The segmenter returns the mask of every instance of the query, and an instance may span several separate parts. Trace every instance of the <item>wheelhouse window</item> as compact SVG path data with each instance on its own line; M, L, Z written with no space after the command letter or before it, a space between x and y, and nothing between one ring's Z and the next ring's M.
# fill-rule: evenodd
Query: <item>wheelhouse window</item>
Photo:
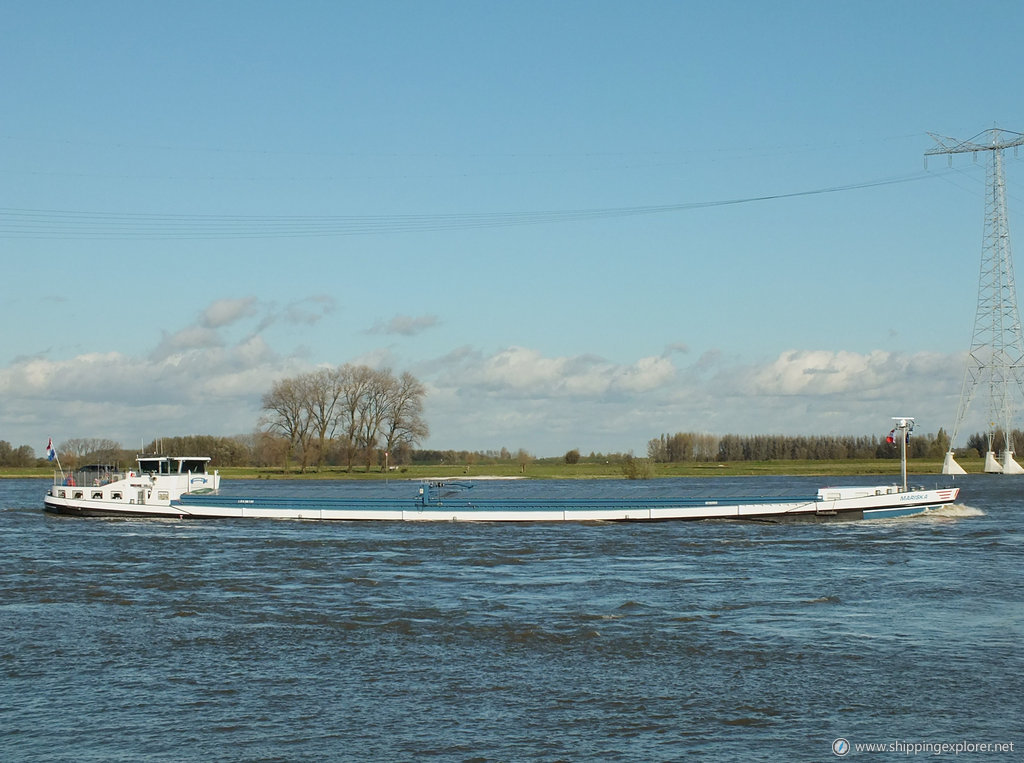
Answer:
M167 474L171 473L171 465L169 461L166 457L158 456L141 456L137 459L140 472L147 473Z

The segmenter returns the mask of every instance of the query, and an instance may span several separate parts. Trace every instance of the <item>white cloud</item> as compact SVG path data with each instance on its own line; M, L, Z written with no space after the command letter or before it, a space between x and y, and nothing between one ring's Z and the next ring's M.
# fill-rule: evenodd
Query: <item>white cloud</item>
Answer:
M232 324L243 318L253 316L258 310L258 300L253 296L236 299L220 299L210 304L200 317L199 324L205 328L215 329Z
M153 358L162 359L194 350L201 350L221 346L222 342L221 336L215 329L199 325L192 325L169 335L164 335L160 343L153 352Z
M55 437L100 436L135 443L142 436L207 432L229 434L252 430L259 417L259 400L276 379L305 369L305 364L276 353L258 333L233 342L226 340L221 330L247 316L255 317L250 300L219 300L202 312L198 323L164 335L157 347L147 354L132 356L117 352L85 353L58 359L39 356L18 358L0 370L0 425L6 439L24 431L22 442L33 442L44 432Z
M378 321L374 326L367 330L367 334L380 334L391 335L414 336L441 323L437 316L428 314L420 316L396 315L388 321Z
M885 430L891 415L916 415L925 432L953 425L962 368L960 359L936 354L917 354L790 351L761 364L745 364L717 353L706 353L689 365L674 365L667 356L642 358L627 364L617 364L595 356L548 357L533 349L512 347L487 356L464 347L413 372L425 373L432 386L427 405L435 447L472 448L525 447L550 456L576 446L588 450L644 450L648 440L664 432L696 431L717 433L802 433L865 434Z
M285 307L283 315L285 321L293 324L310 325L316 324L327 315L332 313L336 307L336 302L334 298L328 295L321 294L308 297L291 303Z
M713 351L691 359L676 346L661 354L619 363L596 355L549 356L533 348L513 346L488 354L471 347L459 347L441 356L410 366L384 347L347 360L414 372L429 388L425 412L433 434L426 447L485 449L522 447L540 455L556 455L570 449L644 452L648 440L664 432L860 434L886 430L891 415L914 415L925 432L953 426L963 359L939 354L792 350L761 363L748 363ZM151 436L193 433L231 434L251 430L258 423L260 398L277 379L307 370L316 362L276 351L259 332L231 340L222 329L243 319L243 309L218 303L203 313L206 323L221 323L222 330L197 324L167 334L153 352L133 357L119 352L82 353L69 358L21 357L0 370L0 436L16 444L79 436L110 437L129 444Z
M895 364L892 353L877 351L865 355L851 352L799 351L794 350L783 353L773 363L751 375L749 382L749 390L752 394L765 395L834 394L875 388L887 378L891 379Z
M614 388L629 392L644 392L662 387L674 380L676 373L675 367L668 357L649 357L642 358L631 365L617 370L613 384Z
M583 355L563 357L546 357L536 350L514 346L502 350L487 358L462 349L434 365L440 369L438 386L456 386L463 389L473 389L489 395L534 398L598 398L612 393L646 391L668 384L675 376L675 367L667 357L643 358L630 365L619 365L593 355Z
M913 379L915 385L932 387L928 380L938 378L944 381L962 371L961 361L952 363L948 356L929 353L910 355L881 351L866 353L791 350L783 353L767 366L752 370L747 377L748 383L742 387L748 394L763 396L811 395L816 396L846 395L862 398L869 396L886 396L893 388L901 388L907 379Z

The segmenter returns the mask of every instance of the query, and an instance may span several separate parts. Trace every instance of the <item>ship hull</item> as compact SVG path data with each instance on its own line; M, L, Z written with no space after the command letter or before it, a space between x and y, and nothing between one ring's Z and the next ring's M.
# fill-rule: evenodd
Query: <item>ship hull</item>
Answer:
M822 489L817 496L786 499L709 499L638 501L553 502L479 501L461 500L425 502L416 499L402 500L253 498L215 495L183 495L164 504L119 502L81 499L46 495L43 507L50 513L87 517L128 517L216 519L274 519L339 521L500 522L641 522L718 519L773 521L804 519L816 521L894 518L918 514L955 502L959 488L902 492L887 488L841 488L832 490Z

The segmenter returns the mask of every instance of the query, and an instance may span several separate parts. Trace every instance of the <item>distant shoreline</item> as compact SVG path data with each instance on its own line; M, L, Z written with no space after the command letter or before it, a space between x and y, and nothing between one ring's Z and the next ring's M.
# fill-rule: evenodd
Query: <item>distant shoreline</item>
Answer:
M567 464L550 461L538 460L522 466L516 463L438 466L408 466L384 473L377 469L369 471L355 470L350 473L341 467L326 467L320 471L311 468L302 474L295 468L286 471L279 467L214 467L226 479L374 480L381 481L462 479L624 479L622 465L616 462ZM674 477L696 477L817 476L821 477L888 476L897 481L900 476L899 461L886 459L863 460L734 462L716 463L650 463L648 478L655 479ZM18 469L0 469L0 479L19 478L53 479L53 470L44 466ZM917 476L941 476L942 459L919 459L908 462L908 473ZM980 458L958 460L968 473L983 473L984 461Z

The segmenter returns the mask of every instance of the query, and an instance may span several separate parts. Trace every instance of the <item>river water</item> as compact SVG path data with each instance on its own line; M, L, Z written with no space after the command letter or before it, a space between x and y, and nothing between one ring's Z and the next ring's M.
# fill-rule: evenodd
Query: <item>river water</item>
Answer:
M691 523L511 525L292 522L263 520L111 520L55 517L41 512L44 481L0 480L0 759L7 761L272 760L500 761L831 760L837 737L858 744L1014 744L1011 752L960 754L956 758L1010 760L1024 758L1024 478L974 475L958 478L963 503L929 517L823 524ZM807 494L828 479L747 479L517 483L478 487L507 495L612 496L618 491L734 492L738 485ZM329 495L334 491L415 491L409 483L376 484L236 481L225 490ZM849 757L905 757L853 750Z

